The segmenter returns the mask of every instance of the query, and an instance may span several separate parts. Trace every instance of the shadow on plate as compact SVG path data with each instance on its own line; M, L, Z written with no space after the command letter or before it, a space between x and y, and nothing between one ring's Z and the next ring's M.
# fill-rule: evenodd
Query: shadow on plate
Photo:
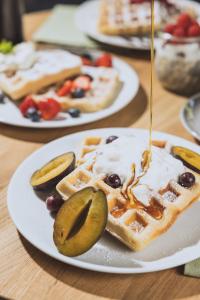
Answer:
M101 120L87 124L73 127L63 128L39 129L25 128L13 126L2 124L0 126L0 130L1 134L15 139L28 141L32 142L45 143L55 139L75 132L92 129L110 127L128 127L135 123L142 115L145 111L147 107L148 100L147 95L145 91L141 85L139 90L134 100L127 106L117 113L111 116Z

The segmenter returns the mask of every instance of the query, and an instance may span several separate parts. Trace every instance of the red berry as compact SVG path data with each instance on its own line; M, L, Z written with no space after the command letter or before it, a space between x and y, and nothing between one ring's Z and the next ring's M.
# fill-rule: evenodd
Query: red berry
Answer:
M182 27L178 27L174 30L173 34L174 36L179 37L185 37L186 36L185 31Z
M198 25L194 25L190 26L187 33L188 37L196 37L200 36L200 26Z
M89 59L85 57L81 57L82 63L84 65L89 66L93 66L94 65L92 60Z
M41 113L42 118L45 120L50 120L54 118L61 110L61 107L57 100L51 99L46 99L48 100L40 101L38 105L38 106Z
M95 65L98 67L112 67L112 56L109 54L106 53L102 55L98 58L97 59L95 62Z
M185 29L186 29L190 26L191 22L191 20L192 20L190 15L186 13L182 13L178 18L177 23L177 25L184 28Z
M175 30L177 26L174 24L167 24L164 29L164 31L170 34L174 34L173 33Z
M91 81L89 77L87 76L82 75L82 76L77 77L74 81L73 84L73 88L80 88L86 91L90 90L91 88L91 84L90 80Z
M34 101L31 96L27 96L20 105L19 108L23 116L26 116L26 114L29 108L36 108L36 109L38 108L36 103Z
M59 94L57 95L61 97L65 96L71 92L73 85L73 81L69 80L67 80L62 87L58 90L57 94Z
M198 25L199 27L199 23L194 19L192 19L191 22L190 26L191 25Z

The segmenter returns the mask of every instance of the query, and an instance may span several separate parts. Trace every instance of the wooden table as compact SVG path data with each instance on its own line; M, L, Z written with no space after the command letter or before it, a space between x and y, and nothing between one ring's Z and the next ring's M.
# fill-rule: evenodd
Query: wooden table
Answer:
M49 299L79 299L83 300L96 299L165 299L191 299L200 294L200 285L198 279L186 277L182 275L183 268L181 267L165 271L140 275L119 275L103 274L79 269L56 261L35 248L18 233L9 216L6 205L6 190L11 177L19 164L31 153L45 143L61 136L80 130L104 127L137 127L148 128L148 112L147 108L149 89L150 62L144 53L133 52L131 57L120 56L136 69L140 77L141 83L139 92L135 100L127 107L113 116L98 122L75 128L42 130L17 128L12 126L0 125L0 159L1 163L0 199L0 295L12 299L36 300ZM189 140L193 140L180 123L179 112L185 101L182 97L176 96L164 90L155 78L154 115L154 129L178 135ZM48 11L28 15L24 17L26 39L30 39L32 34L48 15ZM20 202L20 195L16 195L16 201Z

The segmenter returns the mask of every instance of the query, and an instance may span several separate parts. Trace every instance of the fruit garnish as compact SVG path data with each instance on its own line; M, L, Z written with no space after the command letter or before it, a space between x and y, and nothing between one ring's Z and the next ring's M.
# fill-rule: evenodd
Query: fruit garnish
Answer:
M190 25L192 20L191 16L187 13L183 13L180 15L179 16L177 20L177 25L185 29L187 29Z
M197 23L197 25L191 25L188 30L187 32L187 36L190 37L196 37L200 36L200 27Z
M121 180L119 176L116 174L112 174L108 176L104 179L104 182L110 186L115 189L120 187L121 186L122 186Z
M71 94L72 98L81 98L85 97L85 90L81 88L75 88L72 92Z
M41 117L45 120L50 120L56 117L57 114L61 111L61 107L59 103L55 100L50 98L49 99L42 101L41 100L38 104L38 107L41 113Z
M200 174L200 155L197 153L189 149L179 146L174 146L171 151L172 153L176 158L181 160L184 164L185 165L196 172Z
M110 54L106 53L100 56L100 57L96 59L95 64L98 67L112 67L113 63L112 65L112 56Z
M114 140L118 139L118 137L113 135L114 136L109 136L106 140L106 144L112 143Z
M32 98L31 96L27 96L22 102L19 106L20 112L21 110L22 115L26 117L27 112L29 108L33 108L37 109L38 108L36 103L35 102Z
M57 91L57 95L61 97L68 95L71 91L73 87L73 81L71 80L67 80L61 88Z
M66 112L73 118L78 118L80 115L80 110L75 108L71 108Z
M89 53L85 53L81 55L81 57L83 65L89 66L93 66L94 65L93 58Z
M185 36L185 32L184 28L180 27L176 27L176 28L173 33L174 36L179 37L184 37Z
M105 195L103 191L99 190L96 191L93 187L88 187L72 195L62 206L58 212L55 219L53 236L54 242L56 246L60 253L67 256L77 256L82 254L89 250L99 239L103 233L105 229L107 223L108 213L107 200Z
M76 88L84 89L82 90L87 91L91 89L91 81L89 77L84 75L80 75L82 76L78 76L74 81L73 84L73 88L78 89Z
M28 118L33 122L39 122L40 120L40 115L38 111L35 107L29 107L26 113L26 117Z
M177 26L176 24L167 24L164 29L164 31L168 33L173 34L173 33Z
M14 47L12 42L11 41L3 40L0 42L0 53L7 54L11 53Z
M30 180L31 185L35 190L44 191L48 190L51 188L55 187L58 182L63 178L73 171L75 168L75 155L73 152L69 152L61 155L55 158L40 168L40 169L33 173Z
M64 201L61 196L57 193L54 192L54 193L47 197L45 203L46 201L46 206L47 208L51 213L58 212L58 211L64 203Z
M195 176L190 172L186 172L179 176L178 183L182 186L186 188L191 188L195 183Z

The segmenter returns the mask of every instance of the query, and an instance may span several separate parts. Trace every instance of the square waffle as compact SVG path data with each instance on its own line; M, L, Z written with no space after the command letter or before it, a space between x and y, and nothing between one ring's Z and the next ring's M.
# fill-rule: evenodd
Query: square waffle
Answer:
M131 2L131 0L101 0L100 14L98 27L100 32L109 35L124 35L145 34L150 32L151 28L151 2L145 2L136 4ZM158 1L155 1L155 30L157 30L161 27L163 20L166 16L167 12L166 8Z
M16 46L11 54L0 54L0 89L14 100L17 100L30 93L35 92L44 87L63 79L80 73L81 65L81 61L79 57L63 50L36 50L33 44L29 43L23 43Z
M62 85L62 82L57 84L57 86L53 86L47 89L46 93L36 94L32 94L32 99L38 102L45 99L52 98L58 101L61 105L63 111L66 111L71 108L75 108L79 109L83 112L95 112L100 110L110 105L119 93L121 86L118 73L114 68L98 67L84 67L84 73L90 75L93 79L91 83L91 89L85 93L85 96L81 98L73 98L68 95L62 97L58 96L56 92L59 86Z
M80 151L76 169L58 183L57 190L65 200L76 192L85 187L90 186L103 190L107 197L108 205L108 221L106 230L134 251L139 251L146 247L150 242L168 229L175 221L178 215L182 212L194 201L200 196L200 175L184 166L180 161L173 157L170 153L171 145L163 141L154 141L152 149L152 160L146 174L133 189L129 189L133 183L129 177L124 181L122 187L114 188L109 185L104 181L105 175L96 176L96 172L103 162L101 156L106 147L111 147L105 144L105 138L94 136L85 139ZM191 188L185 188L177 183L177 177L183 172L191 172L195 177L195 185ZM116 150L106 163L108 170L110 162L117 160ZM112 146L119 149L119 144L114 141ZM98 154L100 158L100 164L97 169L97 164ZM165 173L169 173L166 181L165 177ZM133 196L132 200L126 195ZM136 159L133 152L133 161ZM125 143L122 143L122 151ZM151 186L146 183L152 182ZM174 173L175 168L178 172ZM157 162L157 168L154 167ZM155 187L158 183L159 187Z

